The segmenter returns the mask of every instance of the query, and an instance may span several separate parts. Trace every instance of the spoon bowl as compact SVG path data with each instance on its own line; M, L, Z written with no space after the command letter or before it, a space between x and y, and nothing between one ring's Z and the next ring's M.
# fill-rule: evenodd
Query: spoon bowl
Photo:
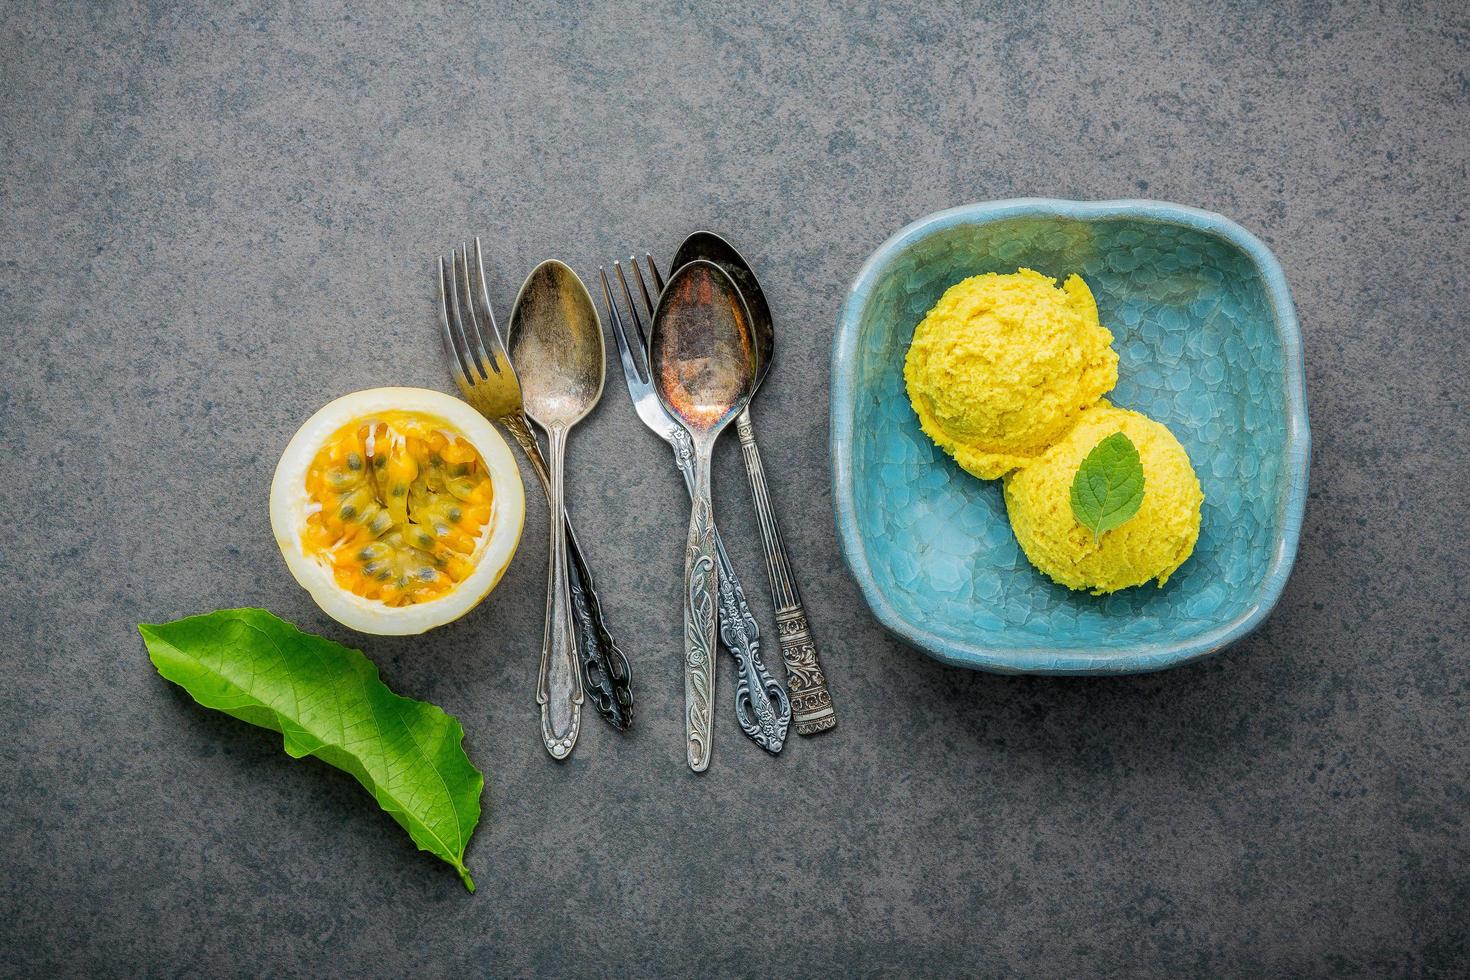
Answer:
M697 442L703 437L716 435L749 403L758 370L755 342L749 313L734 280L715 263L696 259L677 270L662 294L654 315L650 343L655 388L668 411L688 429Z
M700 230L689 235L675 253L672 271L697 260L704 260L718 265L733 281L746 305L755 342L757 361L757 372L752 393L758 390L770 370L774 355L775 337L773 322L768 303L753 271L742 255L730 242L714 232Z
M538 265L526 279L515 301L511 319L509 342L511 359L519 376L526 413L544 428L574 425L598 403L603 389L605 352L601 323L588 290L572 269L558 260L547 260Z

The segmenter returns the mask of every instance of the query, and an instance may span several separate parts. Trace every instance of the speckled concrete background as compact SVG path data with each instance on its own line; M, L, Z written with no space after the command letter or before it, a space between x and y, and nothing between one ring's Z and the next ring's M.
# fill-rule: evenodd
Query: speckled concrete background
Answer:
M241 975L1445 975L1465 969L1470 898L1470 699L1466 683L1467 301L1470 21L1458 4L944 4L496 4L225 5L42 3L0 10L0 496L4 501L0 730L0 930L6 974ZM892 640L868 616L836 550L825 449L829 344L842 293L866 254L906 221L955 203L1023 195L1166 199L1225 212L1268 241L1288 271L1304 325L1315 455L1302 555L1279 608L1258 635L1214 660L1161 675L1107 680L1000 678L947 669ZM532 510L522 553L492 602L422 641L356 638L323 617L285 572L268 530L265 494L278 451L303 418L333 395L390 382L449 388L432 322L431 259L463 235L484 234L501 308L536 260L558 255L584 274L636 246L665 253L698 225L726 231L754 258L779 321L781 358L759 402L772 475L842 717L838 731L768 759L736 730L724 673L714 769L701 779L682 767L677 584L686 505L665 451L636 421L616 379L571 448L572 497L610 612L638 671L641 720L625 739L592 720L570 766L550 764L536 738L532 685L542 611L544 509ZM472 756L492 777L488 817L469 854L478 894L412 845L345 774L285 758L277 738L200 709L152 672L134 624L252 603L367 650L394 687L461 715ZM726 446L715 475L718 506L737 561L764 596L739 456Z

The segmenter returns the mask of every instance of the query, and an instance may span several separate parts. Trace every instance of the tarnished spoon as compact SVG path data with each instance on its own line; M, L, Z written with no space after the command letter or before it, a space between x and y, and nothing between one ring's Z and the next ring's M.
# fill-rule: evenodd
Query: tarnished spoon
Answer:
M650 364L654 385L666 410L690 435L694 453L694 490L687 542L683 596L686 699L686 753L689 766L698 773L709 766L712 744L712 718L718 577L711 492L711 461L714 444L727 424L745 407L753 391L757 365L749 314L733 281L716 264L697 260L677 270L660 296L651 327Z
M780 646L786 666L792 709L798 734L811 735L836 727L836 717L794 572L777 521L748 405L735 420L766 558ZM673 269L700 259L716 263L735 282L749 310L759 363L754 389L758 389L772 367L775 347L775 333L769 306L753 271L740 253L725 238L708 231L697 231L686 238L675 254Z
M577 655L567 570L566 524L555 516L564 512L564 464L568 431L597 404L603 389L605 357L601 324L588 290L574 271L560 261L548 260L537 266L525 281L515 301L509 328L510 355L519 377L526 412L548 435L550 480L548 601L536 698L541 706L543 742L553 758L564 759L570 754L578 737L584 692Z

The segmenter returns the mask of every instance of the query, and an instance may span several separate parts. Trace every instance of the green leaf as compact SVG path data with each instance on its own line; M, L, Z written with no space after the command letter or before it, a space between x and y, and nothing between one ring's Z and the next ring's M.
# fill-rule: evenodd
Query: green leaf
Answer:
M436 706L396 695L381 682L377 669L361 652L301 631L264 610L245 608L220 611L163 624L139 625L151 659L162 676L185 689L200 704L283 734L285 751L293 758L314 756L353 775L419 846L454 866L469 891L475 888L462 858L479 816L484 779L462 750L463 729L457 719Z
M1121 431L1105 438L1095 445L1081 464L1073 480L1070 494L1073 513L1078 522L1093 532L1095 542L1104 533L1125 523L1137 513L1144 495L1144 475L1139 454L1132 441Z

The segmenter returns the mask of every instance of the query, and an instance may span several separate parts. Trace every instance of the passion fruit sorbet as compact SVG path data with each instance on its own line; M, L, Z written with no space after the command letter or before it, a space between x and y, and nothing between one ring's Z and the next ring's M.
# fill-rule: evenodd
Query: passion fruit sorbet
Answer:
M908 396L924 432L966 470L981 479L995 479L1034 460L1072 428L1081 414L1116 385L1118 357L1111 347L1112 333L1100 324L1096 304L1086 282L1074 274L1058 289L1056 280L1024 268L1012 274L989 273L970 277L949 288L916 328L904 370Z
M1166 426L1143 415L1102 401L1082 413L1073 429L1032 463L1004 478L1005 505L1016 537L1031 564L1060 585L1101 595L1155 580L1161 587L1191 554L1198 539L1203 492L1185 449ZM1097 538L1075 519L1071 506L1070 490L1081 463L1098 443L1121 430L1137 447L1144 474L1144 491L1138 512L1126 522Z
M427 415L392 411L370 421L349 423L331 436L314 457L305 477L309 514L302 532L304 549L330 565L337 584L351 593L395 607L436 599L472 573L478 536L490 519L494 495L492 481L476 449Z

